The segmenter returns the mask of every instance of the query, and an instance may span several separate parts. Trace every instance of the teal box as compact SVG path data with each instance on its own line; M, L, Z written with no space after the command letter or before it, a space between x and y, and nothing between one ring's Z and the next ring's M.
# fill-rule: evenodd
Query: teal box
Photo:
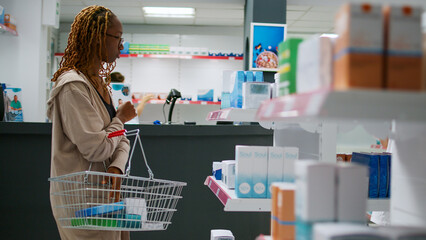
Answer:
M263 73L262 71L258 71L254 72L255 83L256 82L264 82L264 78Z
M245 73L246 77L245 82L253 82L255 81L253 72L251 71L245 71Z
M313 238L313 227L314 223L310 222L300 221L302 220L296 220L295 226L296 228L296 239L299 240L312 240Z
M3 8L0 4L0 24L4 24L4 14L5 10L4 12L4 6Z
M234 82L231 94L230 95L230 107L237 108L242 108L242 102L243 104L242 95L242 85L244 81L245 83L245 75L244 71L238 71L231 75L231 81L233 81Z

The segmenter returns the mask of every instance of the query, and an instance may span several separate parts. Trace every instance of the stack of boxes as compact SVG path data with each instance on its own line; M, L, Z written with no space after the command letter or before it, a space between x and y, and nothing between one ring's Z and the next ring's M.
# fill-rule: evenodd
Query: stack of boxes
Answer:
M418 7L404 6L383 6L379 4L355 3L350 3L342 6L336 15L335 24L335 30L337 38L315 36L302 42L302 39L290 38L279 45L279 79L276 83L279 96L297 93L311 92L319 89L332 87L337 90L360 89L418 90L424 90L426 86L426 75L422 70L422 42L421 19L422 9Z
M367 169L364 165L346 163L334 164L308 160L296 162L296 205L295 209L296 219L296 239L312 239L312 231L314 224L324 222L345 222L361 224L365 223L365 216L367 201Z
M257 108L262 100L269 99L271 96L271 88L270 84L263 82L263 72L241 71L224 71L223 77L222 92L222 96L221 109L230 107L235 108Z

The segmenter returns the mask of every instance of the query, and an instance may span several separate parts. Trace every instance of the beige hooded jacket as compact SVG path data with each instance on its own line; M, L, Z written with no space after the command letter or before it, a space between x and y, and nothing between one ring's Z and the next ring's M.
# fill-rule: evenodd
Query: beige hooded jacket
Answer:
M85 171L89 169L90 162L93 162L91 170L105 172L104 161L107 167L113 166L119 168L124 174L130 148L128 139L123 136L108 138L108 134L115 131L123 129L123 124L116 116L111 121L109 115L100 97L95 89L84 75L73 70L62 74L58 79L55 86L52 90L48 104L47 116L52 120L51 177L54 177L75 172ZM56 209L52 208L53 214L57 223L61 239L129 239L129 232L123 232L84 230L79 230L64 228L60 227L57 218L58 213ZM51 197L51 206L58 199ZM53 185L51 184L51 193L53 189Z

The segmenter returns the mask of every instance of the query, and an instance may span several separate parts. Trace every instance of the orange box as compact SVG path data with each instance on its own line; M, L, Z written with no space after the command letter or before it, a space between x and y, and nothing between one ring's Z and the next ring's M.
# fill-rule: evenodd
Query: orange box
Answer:
M422 80L422 44L421 21L422 10L420 7L402 6L384 6L383 11L386 29L385 31L386 47L385 70L386 88L397 90L420 90L424 89L424 84Z
M273 183L271 186L271 230L271 235L273 240L278 239L278 213L277 204L279 185L281 183Z
M277 201L278 219L278 240L293 240L296 238L295 235L295 191L296 189L295 184L289 183L284 184L286 185L280 185L279 188Z
M346 154L337 154L336 157L336 162L345 162L346 160Z
M351 88L381 88L384 86L383 69L383 20L382 9L380 5L353 3L343 5L336 16L335 25L337 36L334 52L334 88L338 90L345 90Z
M10 14L4 14L4 25L14 30L16 30L16 22L13 17L10 16Z

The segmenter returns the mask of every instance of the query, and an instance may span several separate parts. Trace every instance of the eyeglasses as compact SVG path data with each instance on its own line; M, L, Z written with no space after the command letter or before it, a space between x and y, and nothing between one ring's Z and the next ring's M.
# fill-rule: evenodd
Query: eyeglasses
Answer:
M106 35L112 37L116 39L119 39L120 41L119 46L123 45L124 42L124 38L119 38L121 37L116 36L106 33Z

